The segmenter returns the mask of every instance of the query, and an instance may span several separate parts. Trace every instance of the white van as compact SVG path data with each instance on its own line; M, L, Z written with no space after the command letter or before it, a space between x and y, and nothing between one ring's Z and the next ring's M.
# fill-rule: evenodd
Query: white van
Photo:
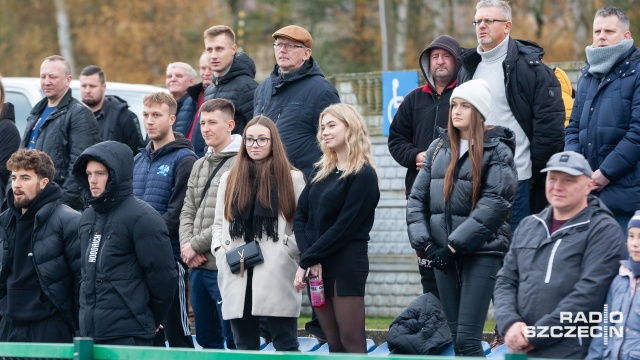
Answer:
M22 137L26 127L26 121L33 107L38 102L44 97L44 93L42 92L39 78L19 77L3 77L2 82L5 88L6 96L6 102L10 102L15 106L16 125ZM167 89L150 85L121 83L117 82L107 82L106 95L116 95L128 102L130 110L136 114L140 123L140 128L144 137L146 134L142 118L143 98L150 93L162 91L168 93ZM78 80L72 80L71 84L72 94L75 98L81 101L80 94L80 84Z

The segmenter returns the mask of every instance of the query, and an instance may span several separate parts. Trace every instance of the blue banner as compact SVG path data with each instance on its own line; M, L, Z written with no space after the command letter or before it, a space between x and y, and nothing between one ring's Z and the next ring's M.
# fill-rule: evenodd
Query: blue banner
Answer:
M386 72L382 74L382 85L383 113L382 132L384 136L389 136L389 128L394 116L403 100L405 96L413 90L418 87L418 73L415 71L404 71L402 72Z

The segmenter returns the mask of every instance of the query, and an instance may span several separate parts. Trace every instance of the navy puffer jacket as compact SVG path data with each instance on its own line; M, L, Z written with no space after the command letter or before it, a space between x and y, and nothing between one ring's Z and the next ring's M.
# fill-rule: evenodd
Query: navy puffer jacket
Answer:
M452 336L446 318L444 311L440 302L433 294L428 293L420 296L413 301L391 324L386 338L391 352L395 354L428 355L437 355L443 352L452 342Z
M497 126L485 132L481 190L480 196L475 207L471 208L472 180L471 162L467 151L457 162L455 176L455 185L449 201L445 204L443 191L445 174L451 158L448 133L440 128L443 144L432 163L433 155L438 145L439 139L435 140L428 149L425 161L416 179L407 204L407 221L409 238L412 246L416 251L422 252L431 242L441 248L450 245L458 252L462 254L474 252L502 256L507 252L510 240L510 220L517 187L517 176L513 156L515 145L515 136L511 130Z
M589 73L590 64L583 68L569 124L566 130L565 149L583 154L590 164L593 170L599 169L605 177L611 181L598 195L613 212L622 212L633 213L640 208L640 49L633 47L617 63L604 78L600 79Z

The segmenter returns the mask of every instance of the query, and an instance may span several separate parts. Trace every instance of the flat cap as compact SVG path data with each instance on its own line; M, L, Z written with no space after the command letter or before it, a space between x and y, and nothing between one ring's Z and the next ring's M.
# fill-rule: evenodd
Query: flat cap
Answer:
M299 26L295 25L290 25L279 29L271 36L275 39L278 37L285 37L298 42L302 43L306 47L311 49L313 41L309 32L305 29Z

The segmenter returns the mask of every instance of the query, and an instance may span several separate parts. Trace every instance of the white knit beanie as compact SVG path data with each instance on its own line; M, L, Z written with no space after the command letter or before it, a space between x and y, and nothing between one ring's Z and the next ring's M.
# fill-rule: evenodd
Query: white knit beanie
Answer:
M470 80L462 84L454 89L450 99L450 103L455 98L463 99L472 104L482 115L485 121L487 119L490 112L491 98L491 94L489 85L484 79L473 79L475 80Z

